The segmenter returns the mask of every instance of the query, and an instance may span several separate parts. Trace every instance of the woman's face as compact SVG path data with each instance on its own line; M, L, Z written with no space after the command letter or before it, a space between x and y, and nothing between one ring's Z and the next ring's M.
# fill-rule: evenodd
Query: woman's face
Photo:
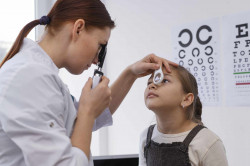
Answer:
M83 71L88 69L92 64L96 64L98 62L98 58L97 56L101 48L101 45L107 44L108 41L110 36L111 30L109 27L105 27L104 29L94 28L89 29L84 31L80 38L77 41L71 49L70 52L70 56L68 56L66 68L69 71L73 74L81 74Z
M153 82L153 78L154 74L152 74L148 81L148 84L144 94L144 98L147 108L155 112L155 111L160 110L175 110L179 108L181 104L181 102L184 96L184 92L180 81L179 81L175 68L174 70L173 68L171 73L167 73L165 69L164 67L163 70L164 78L161 84L155 85Z

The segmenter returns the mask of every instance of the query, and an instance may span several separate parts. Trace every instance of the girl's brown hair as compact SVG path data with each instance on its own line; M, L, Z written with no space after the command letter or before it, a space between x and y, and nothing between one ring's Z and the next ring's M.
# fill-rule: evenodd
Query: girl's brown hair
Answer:
M183 89L185 93L191 93L194 95L194 99L193 103L189 106L187 108L187 113L188 119L189 119L197 123L202 124L202 118L201 120L202 110L202 104L198 95L198 86L195 78L188 70L181 66L177 66L179 67L173 67L174 70L177 71L177 74L180 81L182 85Z
M45 27L51 29L56 30L60 29L63 25L64 23L69 22L73 22L77 20L78 19L84 19L86 28L89 27L95 27L99 28L110 27L111 29L115 27L114 21L111 18L103 3L99 0L57 0L56 2L50 11L47 16L49 17L50 21L50 23ZM4 59L0 65L0 69L2 67L4 63L10 59L17 53L18 53L22 44L23 40L35 26L41 24L39 19L37 19L29 23L23 27L10 50L7 54Z

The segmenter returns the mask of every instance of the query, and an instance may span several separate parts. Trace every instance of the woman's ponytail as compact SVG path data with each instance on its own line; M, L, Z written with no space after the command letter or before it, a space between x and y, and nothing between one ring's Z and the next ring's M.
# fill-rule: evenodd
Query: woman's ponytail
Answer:
M12 58L20 49L21 46L23 42L23 40L35 26L39 25L40 23L39 19L37 20L35 20L31 22L24 26L22 30L20 32L14 43L9 51L2 62L1 61L0 68L1 68L5 62Z

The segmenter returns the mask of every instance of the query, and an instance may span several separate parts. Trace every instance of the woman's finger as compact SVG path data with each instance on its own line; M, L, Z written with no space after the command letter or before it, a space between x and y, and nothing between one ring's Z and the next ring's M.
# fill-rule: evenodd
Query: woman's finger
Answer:
M163 63L166 68L167 72L171 72L171 70L170 65L174 67L178 67L178 64L175 63L165 59L163 59Z
M178 67L179 65L177 63L167 60L168 64L174 66L174 67Z
M159 64L153 63L146 63L142 66L142 70L145 71L151 70L155 70L159 69L160 65L159 67Z
M101 83L107 86L108 86L110 80L105 76L102 76L102 78Z
M161 66L162 65L162 61L160 57L159 57L154 54L150 54L149 57L150 62L152 63L156 63L160 65Z
M162 65L163 64L166 68L167 72L171 72L170 64L171 65L175 67L179 67L177 66L179 65L173 62L157 56L155 54L151 54L149 56L150 58L150 62L156 63L160 65L161 67Z
M90 76L89 78L85 84L83 88L83 90L86 90L91 89L92 83L92 78Z
M167 60L163 59L163 65L165 66L166 70L166 71L170 73L171 71L171 69Z

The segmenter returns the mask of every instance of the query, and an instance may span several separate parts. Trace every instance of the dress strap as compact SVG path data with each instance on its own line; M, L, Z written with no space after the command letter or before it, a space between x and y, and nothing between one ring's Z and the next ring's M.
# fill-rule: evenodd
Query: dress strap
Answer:
M148 128L148 129L146 141L146 144L144 148L144 156L146 159L147 154L147 150L150 145L151 139L153 132L153 130L156 124L152 125Z
M192 129L183 142L186 148L187 147L188 147L190 143L193 139L198 133L201 129L206 128L206 127L202 125L198 125Z

